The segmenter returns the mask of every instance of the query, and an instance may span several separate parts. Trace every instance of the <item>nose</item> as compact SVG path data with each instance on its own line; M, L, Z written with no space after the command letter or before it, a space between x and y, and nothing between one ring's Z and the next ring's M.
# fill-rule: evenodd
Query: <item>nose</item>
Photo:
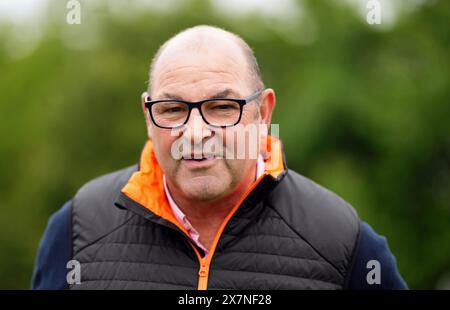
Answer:
M203 119L198 108L193 108L188 121L184 127L183 135L187 135L191 139L191 143L195 146L200 145L208 138L213 136L213 132L208 125Z

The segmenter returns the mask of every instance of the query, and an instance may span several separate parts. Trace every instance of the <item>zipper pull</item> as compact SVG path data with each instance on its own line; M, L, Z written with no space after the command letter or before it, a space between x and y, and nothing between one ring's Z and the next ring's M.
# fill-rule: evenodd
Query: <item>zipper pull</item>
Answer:
M206 263L207 262L202 261L199 272L199 276L202 277L207 277L208 275L208 269Z
M201 290L207 290L208 276L209 269L205 259L202 259L199 272L198 274L199 276L198 289Z

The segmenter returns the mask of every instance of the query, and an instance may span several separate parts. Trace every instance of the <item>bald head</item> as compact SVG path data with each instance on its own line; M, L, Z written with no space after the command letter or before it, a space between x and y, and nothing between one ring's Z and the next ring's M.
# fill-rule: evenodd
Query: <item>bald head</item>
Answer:
M148 91L151 96L154 96L154 91L158 84L160 75L172 64L177 63L179 67L190 67L195 61L197 68L202 66L198 64L199 60L204 62L203 67L207 70L215 70L227 75L226 69L230 70L229 74L236 74L236 80L248 84L251 89L255 90L264 88L259 69L256 59L252 50L244 40L237 35L216 27L202 25L186 29L172 37L161 46L155 55L150 66ZM231 72L235 67L237 71L243 71L239 78L239 72Z
M230 197L239 197L255 179L257 159L250 156L240 156L243 150L259 150L262 129L261 125L269 126L275 100L274 92L271 88L256 92L263 88L257 63L250 47L236 35L218 28L207 26L197 26L183 31L173 37L161 46L151 64L149 90L141 95L141 103L147 126L148 136L152 143L155 156L164 173L171 192L182 201L191 202L200 211L218 207L222 198L225 204L230 204ZM199 162L173 156L180 151L180 145L184 152L200 152L209 159ZM222 150L227 153L237 154L231 158L221 155ZM239 101L239 106L232 99L243 99L254 98L245 102ZM200 105L184 104L179 101L200 102ZM222 127L217 124L225 124L230 126ZM152 102L147 102L150 94Z

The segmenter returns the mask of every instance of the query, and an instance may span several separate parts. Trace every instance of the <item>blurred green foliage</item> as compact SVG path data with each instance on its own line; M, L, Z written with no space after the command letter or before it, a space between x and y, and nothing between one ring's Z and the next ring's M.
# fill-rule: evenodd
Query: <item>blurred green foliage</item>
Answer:
M302 9L302 19L277 19L259 14L239 15L224 14L205 1L186 1L171 10L136 10L128 12L124 6L112 10L105 5L82 7L82 25L65 24L65 1L51 1L42 29L42 36L32 50L22 55L14 49L14 27L6 23L0 24L0 211L0 288L28 288L37 247L49 216L71 198L81 185L92 178L136 162L146 137L145 124L140 105L140 93L145 90L149 63L160 44L180 30L198 24L216 25L241 35L255 50L266 85L277 92L277 105L273 121L279 124L289 167L309 177L336 192L355 206L360 216L386 237L397 259L400 271L411 288L436 288L450 270L450 249L449 158L450 150L449 1L434 1L400 13L393 27L383 28L369 25L353 8L339 1L298 1Z

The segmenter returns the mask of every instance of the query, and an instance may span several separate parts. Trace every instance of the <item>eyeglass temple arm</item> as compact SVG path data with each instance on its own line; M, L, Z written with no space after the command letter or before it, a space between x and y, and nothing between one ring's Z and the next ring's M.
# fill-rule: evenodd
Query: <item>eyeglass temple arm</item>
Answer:
M263 91L264 90L258 90L258 91L246 98L245 99L246 102L249 102L257 98Z

